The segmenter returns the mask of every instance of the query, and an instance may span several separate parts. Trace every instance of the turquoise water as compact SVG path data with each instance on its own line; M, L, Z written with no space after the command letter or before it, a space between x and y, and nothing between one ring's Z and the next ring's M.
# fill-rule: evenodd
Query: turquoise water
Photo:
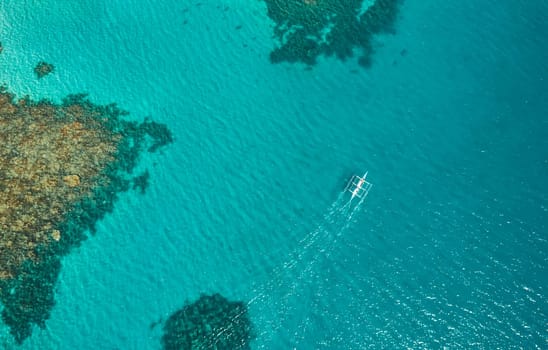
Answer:
M123 194L114 211L98 224L98 233L65 258L56 290L57 303L44 331L36 330L21 349L160 349L161 327L150 329L150 323L167 316L202 293L220 293L231 299L247 301L258 336L252 348L267 349L462 348L548 348L547 314L548 138L548 45L547 3L543 1L405 1L393 35L378 36L371 69L360 69L356 62L322 58L311 71L300 65L269 64L268 55L274 44L264 2L197 3L168 0L152 5L144 1L24 1L0 0L0 40L5 48L0 57L0 81L19 95L57 99L73 92L87 92L95 103L116 102L138 120L148 115L168 125L177 139L159 154L147 155L140 164L150 170L151 184L144 196L136 192ZM350 216L339 212L341 192L351 175L368 170L373 187L366 201ZM41 59L55 64L56 73L37 81L31 68ZM4 326L0 337L10 338Z

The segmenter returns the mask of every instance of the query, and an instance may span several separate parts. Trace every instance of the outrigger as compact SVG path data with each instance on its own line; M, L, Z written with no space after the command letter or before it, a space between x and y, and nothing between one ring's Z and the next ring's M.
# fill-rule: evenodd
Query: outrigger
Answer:
M355 198L362 200L366 197L368 193L372 186L366 179L368 172L366 172L362 177L355 175L351 178L345 189L345 192L350 192L351 196L350 201L351 201Z

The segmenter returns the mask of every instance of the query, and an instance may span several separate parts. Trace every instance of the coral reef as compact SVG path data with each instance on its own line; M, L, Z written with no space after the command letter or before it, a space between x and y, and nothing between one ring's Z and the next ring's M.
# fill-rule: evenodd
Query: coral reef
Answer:
M38 79L39 79L49 74L54 70L54 66L52 64L42 61L35 66L34 71Z
M161 341L165 350L185 349L228 349L232 350L243 349L250 349L250 342L254 337L251 322L248 315L246 304L242 302L231 302L219 294L214 294L210 296L202 295L195 303L188 304L170 316L163 325L164 334Z
M279 44L270 54L271 62L276 63L284 61L305 63L310 66L314 65L320 55L334 56L342 60L352 57L357 50L360 56L357 62L364 67L371 65L371 55L373 51L372 36L377 33L393 31L393 25L397 16L400 0L266 0L268 15L275 23L274 34Z
M140 175L135 177L133 180L133 189L139 189L141 193L144 193L149 184L150 174L148 170L145 171L145 172Z
M126 113L117 109L115 105L99 106L93 104L83 95L70 95L60 105L47 101L34 102L28 97L17 100L4 87L0 89L0 199L0 299L3 304L2 319L9 327L16 341L21 344L31 333L33 323L43 328L54 303L53 290L61 264L61 258L86 238L89 231L94 232L95 222L111 211L118 194L129 189L133 180L131 172L143 150L154 151L173 140L167 126L148 121L141 123L121 119Z

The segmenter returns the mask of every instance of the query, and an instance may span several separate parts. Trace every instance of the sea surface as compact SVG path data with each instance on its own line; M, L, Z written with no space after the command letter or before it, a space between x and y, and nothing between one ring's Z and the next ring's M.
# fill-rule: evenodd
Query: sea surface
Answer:
M143 158L140 165L150 171L151 184L144 195L135 190L121 195L114 211L97 224L97 233L63 259L63 268L56 287L56 304L44 330L36 330L19 349L161 349L162 326L150 327L200 295L216 293L247 303L256 334L252 349L462 349L548 349L548 41L547 0L492 0L404 1L392 34L376 36L372 67L364 69L351 59L321 58L311 70L301 64L270 64L269 53L274 47L272 24L263 1L25 0L0 0L0 82L18 95L59 100L69 93L86 92L94 103L116 103L137 121L149 116L168 125L176 138L173 144ZM367 172L373 187L365 201L351 210L342 210L348 198L341 192L352 175ZM55 64L55 72L39 81L31 70L40 59ZM12 341L5 326L0 326L0 338L9 348Z

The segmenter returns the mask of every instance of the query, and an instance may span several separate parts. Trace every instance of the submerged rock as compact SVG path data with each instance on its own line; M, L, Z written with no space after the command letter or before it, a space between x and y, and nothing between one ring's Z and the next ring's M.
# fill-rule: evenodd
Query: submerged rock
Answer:
M63 177L63 180L66 185L70 187L75 187L79 185L80 185L80 178L78 175L74 175L67 175Z
M310 66L316 64L318 56L334 56L341 60L352 57L356 52L359 56L358 63L365 68L371 64L371 57L373 50L372 36L377 33L384 32L391 32L395 29L393 25L397 16L400 0L265 0L269 17L275 22L274 35L278 42L278 47L273 50L270 55L271 62L276 63L284 61L292 63L300 62Z
M171 133L166 126L148 120L142 123L122 120L122 116L126 114L114 105L102 106L94 105L82 95L70 95L60 105L47 101L33 101L28 97L15 101L13 95L0 87L0 197L0 300L3 305L2 318L19 344L30 335L33 323L43 328L54 303L53 289L59 272L61 258L86 238L89 231L94 232L95 222L111 211L119 192L128 190L134 178L131 172L136 164L140 153L146 150L154 150L172 141Z
M247 305L243 302L232 302L217 293L210 296L203 295L196 301L183 307L168 318L163 326L164 334L161 341L165 350L219 349L235 350L242 349L250 349L250 342L254 337L251 323L247 311Z
M54 66L52 64L42 61L35 66L34 71L38 79L39 79L49 74L54 70Z

